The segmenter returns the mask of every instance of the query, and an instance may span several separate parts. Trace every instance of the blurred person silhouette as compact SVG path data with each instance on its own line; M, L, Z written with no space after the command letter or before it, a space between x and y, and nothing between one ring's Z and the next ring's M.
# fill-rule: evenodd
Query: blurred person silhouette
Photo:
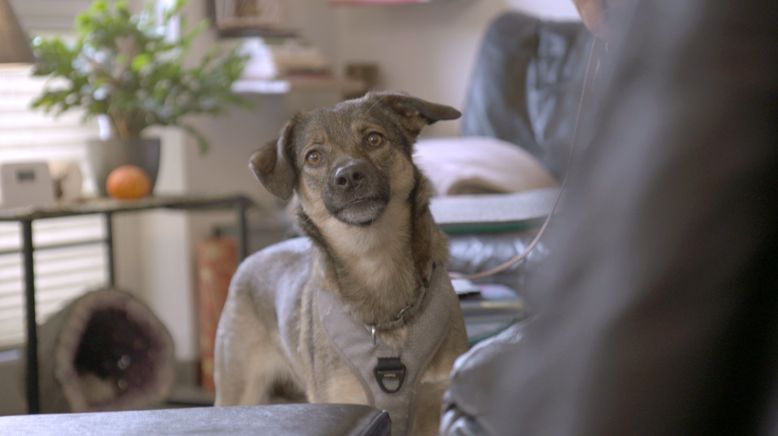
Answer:
M587 27L609 40L613 68L599 79L601 94L587 110L585 152L578 160L563 210L549 228L548 241L554 252L535 277L531 295L537 315L526 325L512 329L460 357L445 398L442 435L637 435L778 434L778 52L778 9L772 1L743 2L732 0L642 0L620 23L621 31L613 30L601 12L604 0L576 0Z

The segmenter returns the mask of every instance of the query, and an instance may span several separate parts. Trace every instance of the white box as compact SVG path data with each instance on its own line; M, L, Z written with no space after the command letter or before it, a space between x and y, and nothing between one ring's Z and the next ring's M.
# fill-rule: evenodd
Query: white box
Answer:
M55 203L54 188L48 164L42 161L21 162L0 164L0 207L7 208L26 206L46 206Z

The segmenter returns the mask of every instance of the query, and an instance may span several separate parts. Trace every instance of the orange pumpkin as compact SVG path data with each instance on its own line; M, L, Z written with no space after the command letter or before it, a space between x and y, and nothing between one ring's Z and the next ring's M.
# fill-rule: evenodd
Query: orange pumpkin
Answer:
M151 182L146 172L142 169L133 165L123 165L113 170L109 175L106 182L106 189L109 195L114 198L124 200L138 199L143 198L149 195L151 190Z

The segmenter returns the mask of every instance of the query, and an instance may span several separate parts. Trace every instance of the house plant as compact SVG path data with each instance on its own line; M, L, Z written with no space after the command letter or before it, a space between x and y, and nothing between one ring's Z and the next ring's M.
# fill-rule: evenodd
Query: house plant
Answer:
M193 114L217 114L227 105L247 103L231 91L231 86L241 75L247 59L234 49L222 54L215 48L193 64L188 57L193 41L208 25L204 22L190 29L184 18L180 18L180 38L172 39L166 35L188 0L177 0L171 8L161 12L154 0L149 0L141 13L133 14L125 1L112 2L97 0L76 19L76 40L70 44L60 37L35 38L32 45L38 61L32 74L57 79L32 104L33 108L57 115L75 108L83 110L83 119L100 118L101 139L90 142L88 155L100 192L104 194L106 177L113 168L128 163L144 168L154 184L159 164L160 139L143 137L145 130L153 126L176 126L193 136L203 153L209 147L206 138L183 118Z

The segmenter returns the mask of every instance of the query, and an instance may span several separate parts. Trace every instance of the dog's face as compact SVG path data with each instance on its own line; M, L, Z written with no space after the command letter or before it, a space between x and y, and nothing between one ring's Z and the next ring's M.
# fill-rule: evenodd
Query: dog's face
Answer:
M269 143L251 156L250 168L269 191L286 200L296 191L305 211L319 210L346 224L361 226L369 225L378 219L392 198L407 196L413 187L415 168L412 161L413 144L423 126L439 120L459 118L460 114L456 109L400 94L370 93L360 99L345 101L331 108L319 109L295 116L285 126L278 141Z

